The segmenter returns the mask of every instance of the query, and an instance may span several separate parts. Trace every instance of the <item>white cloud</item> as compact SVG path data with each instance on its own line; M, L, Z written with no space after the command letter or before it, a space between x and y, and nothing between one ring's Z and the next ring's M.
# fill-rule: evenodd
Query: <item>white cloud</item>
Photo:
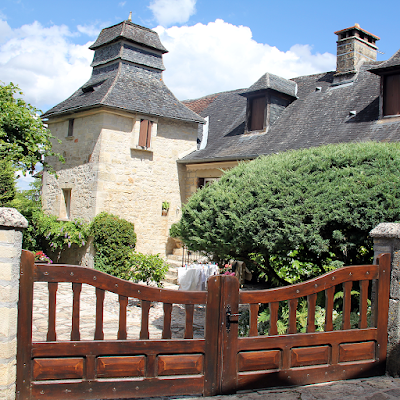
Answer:
M286 78L332 70L335 66L335 56L329 53L319 54L313 54L311 46L295 44L289 51L284 52L267 44L259 43L252 39L252 33L250 28L243 26L236 26L218 19L205 25L199 23L193 26L172 27L167 29L161 26L154 29L159 33L162 42L169 52L163 56L166 69L164 76L165 82L179 99L195 98L215 92L248 87L261 77L264 73L269 72Z
M126 1L123 1L118 4L120 7L124 7L126 3Z
M91 73L90 63L93 57L93 52L88 49L91 42L81 45L73 44L71 39L80 33L70 31L65 25L46 28L36 21L28 25L24 25L17 29L12 30L5 21L0 21L0 31L8 32L8 38L0 46L0 76L2 81L6 83L12 82L18 85L24 93L27 101L40 108L49 107L67 98L89 78Z
M97 24L87 25L81 26L83 25L78 25L77 28L78 32L79 32L86 35L91 37L96 38L101 30L104 26L102 24L98 23Z
M175 23L183 24L189 20L190 16L194 15L196 11L195 7L196 3L196 0L152 0L149 7L153 13L156 20L160 25L165 26L169 26Z

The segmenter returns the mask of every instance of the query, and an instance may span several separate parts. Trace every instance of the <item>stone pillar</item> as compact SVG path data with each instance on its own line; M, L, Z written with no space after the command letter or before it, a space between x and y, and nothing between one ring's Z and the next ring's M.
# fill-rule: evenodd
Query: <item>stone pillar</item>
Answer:
M387 252L391 253L392 260L391 269L391 282L389 304L388 329L388 341L387 362L386 371L392 376L398 377L400 374L400 223L381 223L369 233L374 240L374 262L376 261L376 257L381 253Z
M0 207L0 399L9 400L15 399L16 381L16 362L17 340L17 322L18 306L19 284L19 270L22 242L22 230L28 226L28 222L16 209Z

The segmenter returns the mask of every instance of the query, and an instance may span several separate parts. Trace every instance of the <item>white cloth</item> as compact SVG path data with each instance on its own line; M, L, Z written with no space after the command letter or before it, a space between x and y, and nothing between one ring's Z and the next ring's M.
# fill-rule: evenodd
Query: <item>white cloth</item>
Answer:
M207 281L210 276L218 274L219 270L217 265L213 264L191 264L184 267L178 267L178 283L180 287L180 290L195 290L193 291L206 290L207 288Z

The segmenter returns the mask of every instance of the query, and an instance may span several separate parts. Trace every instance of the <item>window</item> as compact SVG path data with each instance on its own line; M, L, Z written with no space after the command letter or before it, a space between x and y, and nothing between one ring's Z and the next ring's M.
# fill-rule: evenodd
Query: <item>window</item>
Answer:
M70 215L71 195L71 189L62 189L62 197L61 201L60 218L62 219L70 219Z
M142 119L140 123L140 128L138 145L141 147L146 148L150 148L151 140L151 134L153 122L145 119Z
M209 185L218 180L220 179L218 178L198 178L197 181L197 188L202 188Z
M261 97L256 97L250 100L250 113L248 121L248 131L264 130L265 114L265 110L266 100L265 95Z
M383 106L383 115L385 116L396 115L400 115L400 74L396 74L392 75L388 75L384 77L384 85Z
M73 135L74 123L74 119L69 119L68 132L67 137L72 137Z

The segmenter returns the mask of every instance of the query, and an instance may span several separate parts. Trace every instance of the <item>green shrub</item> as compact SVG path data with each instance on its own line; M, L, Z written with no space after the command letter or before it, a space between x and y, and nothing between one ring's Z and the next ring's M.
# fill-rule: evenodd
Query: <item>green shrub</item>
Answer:
M93 238L93 242L96 252L94 260L95 268L99 270L123 279L130 279L131 261L132 253L136 243L136 235L134 231L134 224L114 215L103 212L96 216L92 222L90 229L90 233Z
M369 231L381 222L395 222L400 220L400 143L383 143L367 142L324 146L261 157L253 161L241 164L225 173L220 180L194 193L183 209L179 227L180 237L190 250L203 251L217 255L221 259L241 259L250 265L252 254L262 255L263 264L257 264L256 271L262 272L282 285L317 276L341 264L369 264L373 255L372 240L369 236Z
M181 232L180 234L179 223L173 223L170 228L169 232L169 236L173 238L180 238Z
M131 255L131 268L129 276L134 282L144 281L148 284L152 281L156 282L158 286L161 286L161 280L164 279L165 275L168 270L168 266L162 258L158 255L147 255L139 253L134 252Z

